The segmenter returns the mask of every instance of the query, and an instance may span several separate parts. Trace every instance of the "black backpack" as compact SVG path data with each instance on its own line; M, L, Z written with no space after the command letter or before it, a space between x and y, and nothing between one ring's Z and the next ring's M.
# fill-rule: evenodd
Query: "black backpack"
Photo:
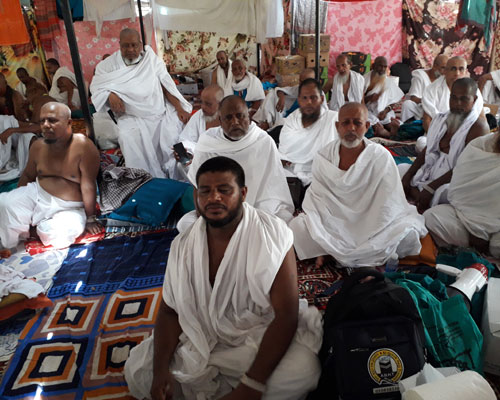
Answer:
M324 400L329 399L356 400L385 399L401 399L398 386L399 381L417 373L421 370L425 362L423 325L419 313L409 292L404 288L385 279L383 274L373 269L363 269L346 278L338 294L329 300L324 317L324 330L323 343L319 355L322 366L322 373L317 389L311 398ZM373 280L360 284L359 280L372 275Z

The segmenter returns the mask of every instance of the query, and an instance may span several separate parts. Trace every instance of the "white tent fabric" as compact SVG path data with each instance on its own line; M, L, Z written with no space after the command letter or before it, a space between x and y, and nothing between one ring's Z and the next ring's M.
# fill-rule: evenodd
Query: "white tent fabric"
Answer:
M205 0L201 2L197 0L152 0L152 6L155 24L157 28L165 30L188 30L206 32L216 32L220 34L231 34L238 33L256 36L259 43L265 42L266 38L282 36L284 27L284 14L281 0Z
M84 8L84 21L96 21L96 32L99 37L100 35L103 21L110 21L128 18L131 18L134 22L136 17L135 6L135 0L108 0L104 1L100 0L86 0L83 2Z

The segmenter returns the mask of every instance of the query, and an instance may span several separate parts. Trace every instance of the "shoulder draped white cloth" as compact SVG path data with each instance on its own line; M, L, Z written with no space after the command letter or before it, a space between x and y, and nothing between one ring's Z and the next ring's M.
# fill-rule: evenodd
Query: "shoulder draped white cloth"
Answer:
M244 99L247 102L251 102L260 100L264 100L265 94L263 88L262 83L256 76L249 72L247 72L245 76L240 82L236 83L233 75L231 86L228 85L222 89L226 90L225 91L224 96L233 95L235 91L242 91L246 89L247 91L246 95Z
M233 76L231 67L232 63L232 61L228 59L228 73L227 78L224 71L218 64L216 68L217 70L216 76L217 74L217 85L221 87L224 91L226 94L226 91L230 91L231 89L231 85L233 81Z
M277 87L269 90L263 102L253 117L253 121L263 122L267 122L271 128L284 124L284 117L288 109L291 108L297 99L298 95L298 85L290 87ZM283 111L279 112L275 109L278 102L278 92L283 92L285 95L285 102Z
M454 134L450 142L449 154L441 152L439 145L442 138L445 134L447 130L447 125L446 120L450 111L436 115L432 120L427 136L427 144L425 156L425 162L415 174L412 180L411 184L421 190L424 185L433 181L454 168L458 158L465 146L465 141L471 127L477 120L483 108L483 100L481 95L478 91L478 95L472 109L461 125Z
M403 189L395 162L388 151L383 147L364 138L365 148L355 163L346 172L339 168L340 157L339 152L341 142L337 139L320 151L313 164L313 181L306 193L302 206L305 212L291 221L290 226L294 232L296 249L300 259L321 255L331 254L341 265L352 267L383 265L395 252L400 258L420 253L421 246L419 238L427 234L423 217L418 214L415 207L408 204ZM322 254L311 254L308 248L306 239L304 244L299 242L304 234L300 224L305 225L306 233L323 250Z
M205 115L201 109L193 115L185 126L181 133L179 137L179 141L183 143L186 149L193 153L196 145L202 133L206 132L206 119Z
M425 88L422 98L422 104L424 112L433 118L438 114L447 112L449 109L449 104L450 90L446 82L445 76L441 76Z
M116 93L125 104L125 113L117 118L119 130L119 143L125 158L125 162L128 167L144 169L149 172L155 177L165 177L164 170L168 170L171 178L175 178L176 164L171 148L177 141L184 124L179 120L173 105L164 98L162 86L172 95L178 99L183 109L187 112L191 112L192 106L184 98L177 89L164 64L157 56L150 47L146 45L146 50L142 59L138 64L129 66L125 64L119 50L105 60L98 64L95 75L91 84L92 99L97 111L106 111L110 108L107 103L110 93Z
M188 177L191 183L196 187L196 173L203 162L216 156L227 156L240 164L245 172L246 185L248 189L246 200L252 206L288 221L292 218L294 210L293 202L290 193L285 175L275 143L267 133L259 128L252 122L246 135L238 141L231 141L225 137L221 127L208 129L200 138L196 146L193 160L189 170Z
M20 177L26 166L29 155L29 145L35 134L31 133L15 133L10 136L5 144L0 142L0 171L0 182L7 181ZM15 128L19 127L18 122L14 116L0 115L0 132L2 132L9 128Z
M66 67L61 67L56 70L52 80L52 85L48 94L57 101L68 105L68 94L65 92L61 92L58 87L57 84L58 79L62 77L68 78L75 86L77 85L75 74ZM80 108L81 104L80 99L77 88L75 87L72 98L72 103L76 108Z
M495 147L499 137L497 133L479 137L470 142L463 151L457 161L449 187L448 196L450 203L455 209L460 220L466 227L468 231L478 237L488 240L490 235L500 231L500 203L499 199L500 193L500 154Z
M500 70L496 70L490 72L492 79L491 81L487 81L483 89L482 93L485 103L490 104L500 104L500 96L497 92L500 87Z
M430 78L426 70L423 69L413 70L412 75L411 86L407 97L414 96L422 100L423 95L425 88L431 84ZM423 110L422 103L416 103L409 99L410 100L406 100L402 103L401 114L401 121L404 122L413 117L414 119L418 120L422 119L423 115Z
M373 88L365 95L371 95L377 93L381 93L381 94L377 101L366 104L369 114L369 122L373 125L379 122L384 125L391 122L391 118L395 118L395 114L392 110L386 114L386 116L382 122L378 118L378 114L382 111L389 105L396 103L402 99L404 95L404 93L399 87L395 78L388 75L382 84L377 85ZM370 84L372 75L373 74L369 73L364 76L364 87L363 92L366 92Z
M0 299L12 293L19 293L24 295L29 298L34 298L45 292L44 288L39 283L27 278L24 274L16 270L11 266L3 264L0 270Z
M322 107L319 119L312 125L304 129L302 122L302 114L300 108L288 116L281 131L279 149L282 159L292 162L291 171L306 185L310 183L312 175L312 162L319 150L330 142L338 137L335 125L339 115L336 111L326 110Z
M348 92L348 96L349 102L356 102L360 103L363 99L364 87L365 81L363 75L351 70L350 73L350 84ZM331 99L329 103L329 109L334 111L338 111L345 103L343 88L343 84L341 83L338 72L334 77L333 82Z

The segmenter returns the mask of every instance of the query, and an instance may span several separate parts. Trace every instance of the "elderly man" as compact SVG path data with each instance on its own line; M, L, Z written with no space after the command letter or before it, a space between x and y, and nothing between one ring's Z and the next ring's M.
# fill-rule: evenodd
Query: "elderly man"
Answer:
M4 75L0 73L0 115L10 115L15 116L16 119L22 121L28 121L28 114L25 105L23 97L19 92L11 88L8 84L6 79Z
M178 236L172 244L163 287L163 299L160 306L153 335L131 351L130 356L125 365L125 377L132 395L140 399L214 399L229 400L252 399L303 399L317 384L320 368L316 354L321 342L321 323L319 312L298 299L297 276L292 233L283 221L251 206L245 202L247 191L243 169L233 160L223 157L216 157L203 163L197 171L195 198L201 215L188 231Z
M234 94L244 99L249 109L250 117L252 117L261 105L265 97L265 95L261 81L253 74L247 71L245 64L243 60L234 60L231 67L233 78L231 85L224 87L224 95L226 96Z
M460 156L454 169L448 192L448 197L450 204L443 204L431 208L424 213L426 224L437 244L441 246L454 245L462 247L474 247L482 253L489 254L496 258L500 258L500 204L498 200L500 193L500 182L498 178L500 171L500 137L497 133L476 138L469 143Z
M363 99L364 83L365 85L364 77L360 74L351 70L352 63L349 57L344 54L339 54L336 59L337 72L333 78L333 81L330 83L332 92L329 104L329 110L338 111L347 102L356 102L361 103ZM329 90L328 86L325 90Z
M448 60L447 56L442 54L437 56L434 60L432 68L427 70L421 69L413 70L412 75L411 86L408 95L410 98L402 103L401 116L401 121L405 123L414 120L421 120L423 116L422 98L425 88L441 76L443 76L446 70L446 64Z
M450 92L452 85L456 80L467 76L467 63L464 58L457 56L451 58L447 61L444 76L437 79L424 90L422 102L424 113L422 118L424 130L428 131L432 119L438 114L447 112L450 106L449 104Z
M27 99L32 91L39 92L39 91L46 92L46 87L38 80L34 78L29 75L26 69L21 67L16 70L16 74L20 82L16 87L16 90L23 95Z
M286 169L289 175L297 177L305 187L310 184L312 177L312 163L314 158L320 149L337 137L334 121L336 121L338 112L326 110L321 106L324 100L324 96L319 83L313 79L306 79L299 85L299 98L298 96L299 109L286 118L280 137L279 150Z
M172 179L176 172L176 164L172 147L177 142L184 123L188 121L192 107L178 91L164 64L148 45L143 53L139 32L127 28L120 32L120 50L98 64L91 86L92 99L97 111L112 110L118 122L119 134L119 143L127 166L146 170L155 177L165 177L168 173Z
M58 102L66 104L71 110L75 110L81 108L81 104L77 89L75 92L77 86L75 74L66 67L61 67L56 59L49 59L47 62L47 69L52 79L51 87L49 92L49 96Z
M475 81L469 78L462 78L457 80L452 84L448 112L439 114L434 117L428 131L427 146L419 155L411 167L407 164L401 164L400 171L404 189L409 200L414 201L417 205L419 212L423 212L431 206L447 202L447 188L450 181L458 158L464 148L472 139L489 133L489 128L485 118L481 114L483 106L482 98L477 95L477 85Z
M385 57L380 56L375 59L373 66L373 70L368 74L364 76L365 80L364 91L364 101L368 110L369 114L368 118L370 123L373 127L375 133L381 136L387 136L386 129L391 122L396 117L393 108L394 104L398 102L404 95L403 91L398 86L395 79L387 76L387 68L388 64Z
M212 79L211 83L219 86L224 89L228 86L231 91L230 87L233 81L232 68L232 61L229 59L226 51L221 50L217 52L216 57L218 65L215 69L212 74Z
M265 211L282 219L287 222L293 218L294 206L276 146L271 137L264 131L259 128L249 119L248 110L243 99L233 95L225 98L221 103L219 111L220 127L210 129L201 136L196 146L193 160L188 173L188 177L192 184L196 186L196 174L201 164L212 157L219 156L225 156L235 160L241 165L246 173L249 192L247 196L247 202L256 208ZM196 212L194 211L185 215L179 222L177 227L179 231L183 232L192 224L197 217Z
M41 112L41 123L43 139L35 141L31 147L27 165L19 181L18 188L10 192L0 194L0 243L5 248L15 247L20 239L28 238L30 226L34 226L39 237L44 245L51 245L57 248L67 247L87 229L91 233L98 233L100 228L95 219L96 189L96 179L99 168L99 152L92 142L84 135L72 133L69 107L62 104L53 102L43 106Z
M389 152L381 146L366 139L364 135L369 127L367 107L358 103L347 103L340 110L336 124L339 138L322 149L314 160L312 185L307 190L302 207L305 212L292 220L289 225L294 233L294 246L300 259L318 257L317 264L322 265L324 255L332 255L340 265L349 267L380 266L393 256L402 257L419 254L421 247L420 238L427 234L422 216L418 215L414 206L410 206L406 200L396 165Z
M299 107L297 99L299 85L286 87L277 87L270 90L261 106L252 119L260 124L258 126L265 130L273 129L284 124L284 119ZM300 74L299 79L300 83L307 79L314 79L315 73L313 69L307 68Z

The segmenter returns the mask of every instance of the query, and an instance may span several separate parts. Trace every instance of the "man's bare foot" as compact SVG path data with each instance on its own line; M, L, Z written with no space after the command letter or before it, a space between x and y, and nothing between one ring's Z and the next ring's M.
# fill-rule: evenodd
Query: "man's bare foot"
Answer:
M401 122L396 118L391 118L391 122L388 125L391 136L396 136L398 132Z
M0 259L7 258L9 258L12 254L10 250L8 249L0 249Z
M375 136L377 136L385 138L389 138L391 135L391 133L385 129L383 125L380 123L376 123L378 124L373 125L373 129Z

